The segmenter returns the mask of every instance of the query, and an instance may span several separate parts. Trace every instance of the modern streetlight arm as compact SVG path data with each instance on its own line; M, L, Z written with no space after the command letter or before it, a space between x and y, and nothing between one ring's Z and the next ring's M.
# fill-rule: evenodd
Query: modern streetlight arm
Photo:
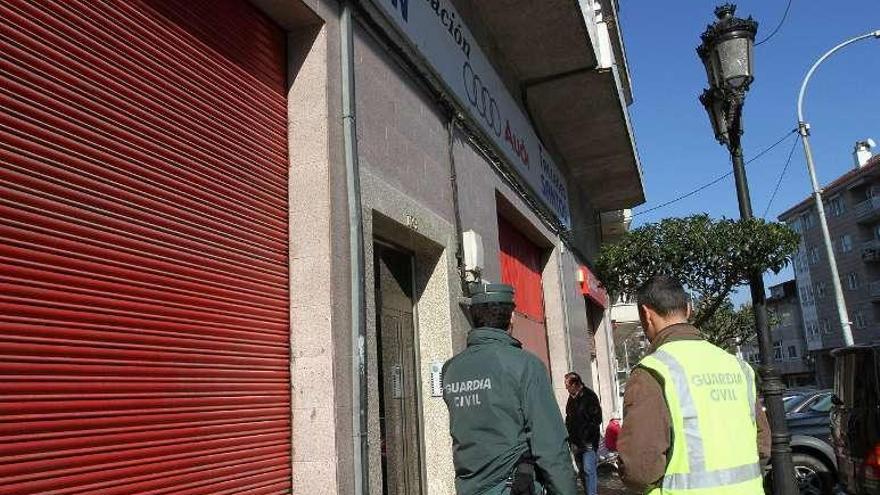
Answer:
M817 179L812 152L809 141L809 128L803 117L803 99L807 85L812 75L823 62L837 51L851 44L864 39L873 38L880 38L880 29L851 39L839 44L827 52L816 61L805 76L800 89L797 102L798 122L798 129L802 139L808 172L810 177L815 205L818 214L824 246L828 260L836 306L841 326L842 337L846 346L852 346L854 342L850 323L837 266L822 199L822 191Z
M807 84L815 71L826 59L839 50L848 45L864 39L873 38L880 39L880 30L876 30L856 37L843 42L833 48L827 52L815 62L806 75L803 81L799 92L797 104L798 118L799 123L804 123L803 110L803 100Z

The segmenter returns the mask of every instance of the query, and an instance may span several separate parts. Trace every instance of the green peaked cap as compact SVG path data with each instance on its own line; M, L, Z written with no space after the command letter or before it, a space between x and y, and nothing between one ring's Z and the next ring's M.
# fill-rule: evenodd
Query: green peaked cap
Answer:
M514 288L506 284L488 284L483 286L479 286L473 289L471 300L471 305L477 305L493 303L501 303L514 304Z

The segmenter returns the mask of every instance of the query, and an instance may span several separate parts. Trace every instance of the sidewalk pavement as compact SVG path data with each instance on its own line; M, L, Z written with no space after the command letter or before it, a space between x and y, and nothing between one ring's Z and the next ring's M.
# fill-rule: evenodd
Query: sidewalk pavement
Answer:
M632 495L633 493L625 488L617 475L612 473L603 473L599 475L599 495Z

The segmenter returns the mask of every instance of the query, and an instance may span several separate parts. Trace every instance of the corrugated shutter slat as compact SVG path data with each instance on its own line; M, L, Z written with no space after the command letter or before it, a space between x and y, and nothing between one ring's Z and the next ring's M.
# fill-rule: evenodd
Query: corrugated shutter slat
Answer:
M243 0L191 1L181 0L0 2L0 476L3 494L199 495L291 493L287 179L287 115L284 32Z

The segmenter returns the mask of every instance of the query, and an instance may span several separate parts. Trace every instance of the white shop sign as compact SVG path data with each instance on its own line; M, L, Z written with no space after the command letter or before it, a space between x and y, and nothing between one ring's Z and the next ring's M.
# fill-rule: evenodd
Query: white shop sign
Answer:
M469 114L539 197L557 216L563 225L570 227L567 187L562 176L528 121L505 88L501 80L452 5L446 0L373 0L379 8L428 63L457 101Z

